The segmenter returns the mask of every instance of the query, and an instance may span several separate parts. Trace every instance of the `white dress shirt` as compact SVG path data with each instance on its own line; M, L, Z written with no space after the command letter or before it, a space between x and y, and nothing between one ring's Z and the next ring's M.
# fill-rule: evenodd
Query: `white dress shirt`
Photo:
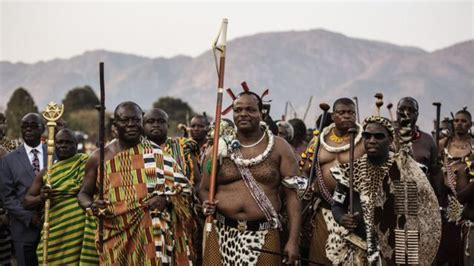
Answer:
M35 154L31 151L34 149L38 150L39 151L37 154L39 161L40 172L43 169L44 165L43 150L42 143L35 147L32 147L24 143L24 146L28 157L31 165L33 163L34 155Z

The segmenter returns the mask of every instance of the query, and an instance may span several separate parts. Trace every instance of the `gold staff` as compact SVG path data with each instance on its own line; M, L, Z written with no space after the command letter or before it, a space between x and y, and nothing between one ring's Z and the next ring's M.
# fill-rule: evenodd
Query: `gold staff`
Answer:
M47 152L47 172L45 185L51 189L50 179L51 171L51 167L53 163L54 145L54 138L55 128L57 124L56 121L62 116L64 109L64 105L59 105L53 102L50 102L42 113L43 117L47 122L48 131ZM48 256L47 249L48 251L49 228L49 218L50 200L48 197L45 201L44 212L43 237L43 264L46 265L48 264Z

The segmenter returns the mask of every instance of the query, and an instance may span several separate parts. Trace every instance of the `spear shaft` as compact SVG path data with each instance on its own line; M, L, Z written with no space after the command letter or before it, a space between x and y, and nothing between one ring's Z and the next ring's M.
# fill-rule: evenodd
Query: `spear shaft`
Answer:
M218 155L219 134L220 128L221 117L222 109L222 102L224 87L225 59L227 27L228 21L225 17L222 22L221 30L220 30L218 38L222 33L221 44L217 48L217 39L216 41L214 49L220 51L220 55L218 65L218 88L215 115L215 126L214 131L212 152L211 165L211 173L209 183L209 187L208 198L209 202L214 202L215 194L216 183ZM209 215L206 220L206 232L210 232L212 228L212 222L213 218L212 215Z

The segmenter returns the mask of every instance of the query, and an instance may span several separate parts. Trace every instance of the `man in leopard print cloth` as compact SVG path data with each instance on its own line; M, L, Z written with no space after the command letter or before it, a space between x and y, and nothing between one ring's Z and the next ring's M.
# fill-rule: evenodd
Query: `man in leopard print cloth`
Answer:
M363 137L366 155L354 161L354 177L353 181L354 199L353 204L354 214L348 213L349 197L349 164L341 164L330 170L338 182L333 197L335 203L332 208L333 215L338 223L346 229L338 232L330 232L336 241L331 243L335 256L332 262L336 264L358 261L362 264L373 263L382 263L382 265L409 264L431 265L438 249L440 238L441 220L438 208L438 202L432 187L422 170L410 155L411 143L411 137L403 138L400 151L395 154L390 152L389 148L394 136L394 131L391 123L388 119L377 116L372 116L365 119ZM362 241L363 245L349 241L355 233Z
M294 189L284 186L287 180L299 174L295 156L289 144L283 139L272 134L268 127L262 127L262 101L258 95L249 91L244 91L233 101L233 116L237 131L235 137L232 141L234 147L229 156L224 155L218 169L215 201L210 203L207 199L209 188L210 162L211 154L206 155L202 182L200 188L200 197L203 202L202 207L205 215L214 215L215 220L210 231L206 231L204 246L203 265L269 265L294 264L298 256L298 239L301 216L300 209L300 203ZM282 207L281 190L286 198L289 221L289 237L282 251L280 251L279 227L281 227L279 216ZM277 255L256 251L254 249L261 249L284 254L283 258Z

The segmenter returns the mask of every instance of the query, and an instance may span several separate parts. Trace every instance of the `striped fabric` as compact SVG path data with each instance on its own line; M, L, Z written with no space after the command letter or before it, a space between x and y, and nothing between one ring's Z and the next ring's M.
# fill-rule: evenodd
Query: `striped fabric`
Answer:
M113 159L106 162L105 166L106 172L104 182L104 198L109 201L108 212L114 214L104 219L104 252L100 255L101 265L189 265L189 251L186 236L183 232L182 221L190 217L187 198L190 193L190 186L188 180L180 173L178 165L169 155L164 154L158 146L144 138L141 143L125 151L116 154ZM149 210L145 209L143 205L151 196L153 191L170 196L171 202L168 208L164 211L152 216Z
M51 207L49 213L50 225L48 247L48 261L50 265L98 265L98 257L94 243L94 239L89 237L94 235L95 221L91 218L86 218L86 214L80 207L78 203L77 196L83 181L85 166L88 156L85 154L77 154L70 158L56 163L52 166L51 183L52 190L51 195ZM43 263L43 231L37 250L38 259L39 263ZM45 182L45 175L43 182Z
M12 244L10 234L8 227L3 227L5 228L0 228L0 265L5 265L11 263L10 261L12 253Z
M165 143L161 146L164 151L173 157L185 176L186 176L192 185L194 185L195 175L195 171L198 171L198 169L194 169L193 154L194 158L198 158L199 154L199 148L198 144L194 140L187 138L182 137L174 138L168 137Z

